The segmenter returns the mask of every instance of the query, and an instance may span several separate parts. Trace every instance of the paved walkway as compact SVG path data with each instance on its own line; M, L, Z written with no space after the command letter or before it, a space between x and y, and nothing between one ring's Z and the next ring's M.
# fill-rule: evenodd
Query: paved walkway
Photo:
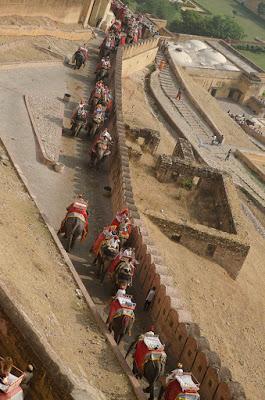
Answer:
M76 247L70 256L76 269L83 281L104 319L106 319L110 297L112 293L112 285L107 281L102 286L95 276L95 268L91 266L91 257L89 252L92 242L103 226L109 224L112 219L111 200L105 196L104 188L108 183L107 165L100 171L89 168L89 154L90 142L83 131L78 138L72 138L67 131L61 138L60 162L66 166L61 175L39 162L38 147L35 140L23 99L25 93L30 96L42 96L55 99L59 102L65 93L71 93L71 102L66 105L64 113L64 126L69 129L71 113L81 98L88 98L95 83L95 77L94 72L97 61L97 49L102 38L91 41L89 62L85 69L82 68L78 71L59 65L51 67L40 66L36 68L21 68L8 71L0 71L0 104L2 108L0 133L10 153L28 180L28 184L48 218L52 226L57 230L65 214L65 208L69 205L76 194L83 193L89 202L90 215L89 232L88 240L81 244L77 243ZM135 298L138 306L135 325L132 333L134 337L150 326L151 321L147 313L142 311L144 301L136 280L135 284L131 291ZM120 346L123 353L133 338L127 338L124 344Z
M211 145L211 143L214 133L210 127L205 123L190 101L184 93L179 101L175 100L178 89L181 85L177 80L168 66L158 74L154 73L151 78L151 85L155 96L167 111L171 118L190 142L207 164L214 168L217 168L232 175L234 182L245 189L265 207L265 185L262 183L232 155L228 161L225 161L226 154L231 147L233 151L237 149L226 142L221 146ZM158 60L164 56L160 53L158 56Z

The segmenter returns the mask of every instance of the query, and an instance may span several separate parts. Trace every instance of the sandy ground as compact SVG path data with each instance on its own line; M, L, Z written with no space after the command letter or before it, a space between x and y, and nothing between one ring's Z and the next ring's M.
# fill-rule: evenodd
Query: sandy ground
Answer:
M105 393L107 399L134 399L130 385L103 336L99 331L91 314L84 301L76 296L75 291L76 287L70 274L39 215L36 208L21 184L12 167L0 164L0 173L1 202L0 219L0 249L1 255L0 266L1 280L7 287L11 294L21 305L31 320L45 336L47 340L57 353L66 367L73 368L74 372L87 379L90 384ZM9 223L11 218L14 223ZM106 385L106 381L112 384Z
M264 339L265 323L265 304L264 289L265 285L264 264L264 240L255 230L252 222L246 221L251 241L251 249L237 280L233 281L220 266L193 253L184 247L171 241L144 215L147 210L159 212L163 209L163 214L171 215L185 208L185 204L178 208L179 200L174 201L176 194L176 189L171 185L155 183L153 167L154 161L150 160L150 156L144 156L138 165L131 163L132 180L136 203L152 237L159 249L173 278L174 283L182 293L184 300L192 314L193 320L200 325L202 335L206 336L210 342L212 350L218 352L221 357L223 365L229 367L233 375L233 379L243 383L248 398L260 399L265 389L264 381L265 367L265 343ZM148 127L159 130L161 134L161 143L158 149L158 153L171 153L175 142L166 128L160 121L156 119L150 107L146 102L142 83L144 74L142 72L123 80L123 106L125 122L135 126ZM143 191L143 182L148 182L148 191Z
M16 37L0 36L0 63L31 61L40 61L59 60L53 55L45 50L50 50L60 55L72 54L76 50L80 43L76 41L65 40L57 38L42 36L34 37L36 38L22 36L18 38Z

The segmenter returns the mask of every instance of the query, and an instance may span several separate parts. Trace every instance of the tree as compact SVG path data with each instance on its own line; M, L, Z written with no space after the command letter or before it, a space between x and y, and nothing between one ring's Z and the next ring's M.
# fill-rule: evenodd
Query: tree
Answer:
M164 0L147 0L141 3L139 1L138 11L142 12L146 12L152 14L157 17L163 19L167 20L168 22L169 23L177 17L180 12L179 8L177 5Z
M230 17L228 16L221 16L217 15L210 18L207 25L210 35L211 36L224 39L234 39L238 40L243 38L244 34L244 32L240 25Z
M232 17L226 16L203 16L196 12L192 11L185 11L181 13L182 20L179 22L171 22L170 29L176 32L180 33L184 33L205 36L209 36L224 39L242 39L244 35L244 31L236 21Z
M258 14L263 15L265 15L265 2L260 2L258 5L257 10Z

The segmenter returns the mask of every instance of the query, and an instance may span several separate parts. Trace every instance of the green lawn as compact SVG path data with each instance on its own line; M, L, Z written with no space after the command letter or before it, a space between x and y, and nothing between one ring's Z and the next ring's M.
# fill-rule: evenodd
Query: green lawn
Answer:
M255 53L245 50L238 50L237 48L237 52L238 51L244 55L246 57L257 65L265 70L265 53Z
M233 16L232 10L236 10L237 14L234 19L242 26L246 35L245 40L252 40L256 37L265 40L265 21L260 21L255 15L245 8L233 0L196 0L196 2L203 7L213 14L226 15Z

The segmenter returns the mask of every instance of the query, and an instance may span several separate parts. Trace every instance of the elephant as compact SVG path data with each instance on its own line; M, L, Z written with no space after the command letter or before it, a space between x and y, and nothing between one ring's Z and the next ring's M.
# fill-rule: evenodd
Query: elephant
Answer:
M99 80L107 79L109 74L108 70L104 68L102 68L97 72L96 77L96 82L101 81Z
M167 357L165 352L161 350L161 353L153 352L151 351L143 366L139 369L136 363L136 350L134 353L133 369L132 370L135 377L141 379L143 376L149 385L144 391L145 392L150 394L149 400L154 400L155 388L156 384L164 374L166 359ZM139 336L135 341L131 343L125 357L126 359L131 350L137 348L137 344L143 340Z
M113 319L109 324L109 328L110 332L114 331L114 340L115 340L118 345L126 334L127 334L131 335L131 331L134 321L134 313L132 317L126 314L124 314L114 318Z
M104 115L103 115L99 117L101 118L93 118L89 125L90 130L89 133L92 138L95 136L98 130L103 123L104 121Z
M131 266L128 262L122 261L116 268L113 276L114 280L115 290L117 289L117 290L121 287L127 287L132 285L132 279L133 271Z
M75 65L74 69L80 69L83 63L85 66L85 58L82 52L81 51L77 51L74 55L74 59Z
M65 230L66 244L65 248L67 252L70 252L73 248L77 238L82 236L85 226L85 221L82 219L78 217L68 217L65 222L64 229Z
M98 264L98 277L100 278L100 282L103 283L108 267L108 266L115 257L117 254L119 252L115 250L110 248L107 245L103 245L97 258Z
M165 366L165 362L163 361L158 361L148 360L145 364L144 366L142 375L140 374L139 373L134 362L133 367L133 372L136 377L144 377L150 386L143 391L150 394L149 400L154 400L155 388L157 382L159 381L160 377L164 375Z
M92 151L91 156L91 160L90 162L91 166L98 166L104 159L106 157L111 154L108 148L108 143L101 141L97 143L95 147L95 151Z

